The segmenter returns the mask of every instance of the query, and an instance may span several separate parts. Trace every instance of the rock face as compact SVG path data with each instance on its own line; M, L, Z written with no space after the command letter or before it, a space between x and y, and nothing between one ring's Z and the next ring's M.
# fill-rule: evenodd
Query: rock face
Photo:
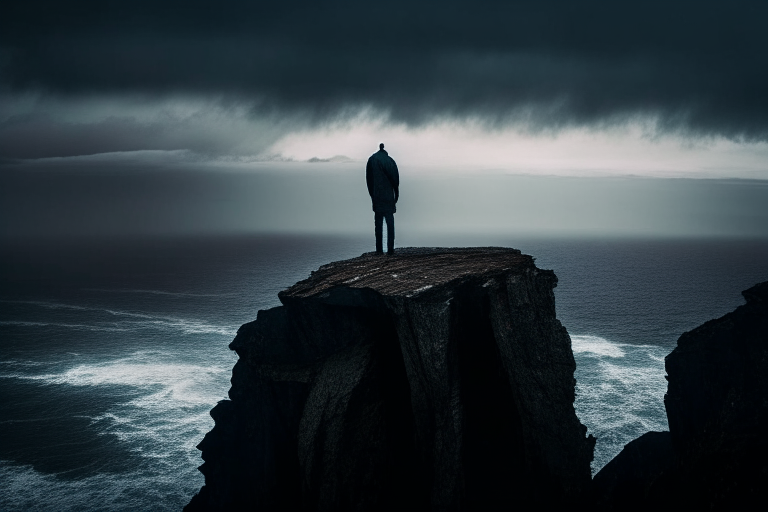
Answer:
M768 492L768 281L742 292L747 303L719 319L710 321L680 337L677 347L665 360L669 383L665 401L673 445L680 461L676 485L696 494L701 504L728 508L760 497L763 504Z
M229 401L221 401L210 413L217 423L200 444L206 484L184 510L484 510L497 505L540 505L577 497L588 487L594 441L574 412L575 366L568 333L556 318L553 289L558 280L552 271L536 269L532 258L512 249L474 248L470 249L400 249L395 257L368 255L323 266L311 276L278 295L283 305L258 313L257 321L243 325L230 346L241 358L234 367Z
M676 459L669 432L648 432L624 446L624 449L596 474L593 481L593 493L599 509L645 509L648 505L647 500L651 489L656 485L659 478L674 466Z
M768 281L742 292L747 302L730 313L682 335L675 350L667 356L665 361L669 384L665 400L670 429L666 434L672 454L664 443L633 445L644 438L633 441L595 477L596 492L607 508L622 509L643 504L683 505L687 508L739 509L751 503L765 503L768 496L768 355ZM645 484L634 492L626 492L631 486L624 474L644 474ZM649 461L663 459L667 462L653 466ZM600 482L615 482L610 489ZM633 457L629 451L644 452Z

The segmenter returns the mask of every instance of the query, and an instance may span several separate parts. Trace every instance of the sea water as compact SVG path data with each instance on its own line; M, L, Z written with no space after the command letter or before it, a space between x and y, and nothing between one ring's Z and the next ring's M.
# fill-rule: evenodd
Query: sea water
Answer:
M258 310L278 305L277 292L308 276L310 271L329 261L353 257L371 249L370 237L255 236L235 237L5 244L0 255L0 510L180 510L204 482L196 468L202 463L196 445L213 425L209 410L226 396L236 355L226 348L240 325L254 319ZM556 294L558 317L569 331L577 366L576 413L597 440L592 470L597 472L631 440L649 430L667 430L663 399L666 388L664 361L680 334L743 303L739 291L768 278L768 241L720 240L544 240L454 235L400 241L410 245L498 245L515 247L535 256L539 267L554 269L559 278Z

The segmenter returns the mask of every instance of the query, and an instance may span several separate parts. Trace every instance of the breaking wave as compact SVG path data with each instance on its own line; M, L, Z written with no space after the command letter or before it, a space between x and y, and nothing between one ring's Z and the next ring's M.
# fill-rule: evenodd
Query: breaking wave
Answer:
M597 336L585 335L571 336L574 356L577 365L575 376L577 381L575 409L581 421L597 439L592 469L594 474L622 450L624 445L648 431L663 431L668 429L663 399L667 385L665 377L664 358L670 349L651 345L637 345L616 343Z
M599 356L604 356L612 358L617 358L624 357L625 353L619 344L613 343L601 337L588 335L571 336L572 344L572 350L574 354L584 354L588 353Z
M36 510L80 510L93 509L93 503L99 503L99 509L118 510L146 509L147 497L138 495L137 491L154 495L160 510L180 509L203 481L195 468L202 462L196 445L214 425L208 411L220 400L226 397L234 354L229 359L216 361L209 365L178 362L178 355L170 351L135 351L126 357L98 363L81 364L59 372L32 375L26 370L24 361L3 361L2 368L17 370L1 377L39 383L44 386L111 387L125 387L124 398L113 403L98 413L84 417L99 435L113 436L145 461L135 472L111 474L106 473L75 479L59 474L40 473L33 468L0 461L0 510L20 507L19 496L26 496ZM46 489L44 493L35 492L37 488ZM44 420L37 418L28 422Z
M42 473L29 466L22 466L0 461L0 506L0 510L32 510L44 512L77 512L85 510L108 510L113 512L145 510L150 502L154 511L179 510L189 501L189 497L202 485L203 475L190 473L182 482L159 472L155 473L138 472L117 474L103 473L76 480L63 478L59 475Z

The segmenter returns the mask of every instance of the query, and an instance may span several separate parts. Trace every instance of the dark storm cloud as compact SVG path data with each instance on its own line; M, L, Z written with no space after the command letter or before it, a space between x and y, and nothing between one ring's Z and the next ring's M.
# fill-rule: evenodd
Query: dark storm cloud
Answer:
M201 2L44 2L27 0L4 6L0 22L0 83L11 94L33 90L67 97L94 94L221 94L253 101L254 115L297 112L319 121L365 106L388 113L392 120L416 124L443 117L478 117L494 124L523 119L534 129L609 123L644 114L658 119L661 129L768 141L768 2L431 2Z

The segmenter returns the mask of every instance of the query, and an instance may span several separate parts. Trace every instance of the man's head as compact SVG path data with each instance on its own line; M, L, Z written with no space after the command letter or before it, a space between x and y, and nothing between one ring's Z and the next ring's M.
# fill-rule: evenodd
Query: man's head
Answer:
M380 143L379 146L380 150L383 150L384 148L384 143Z

